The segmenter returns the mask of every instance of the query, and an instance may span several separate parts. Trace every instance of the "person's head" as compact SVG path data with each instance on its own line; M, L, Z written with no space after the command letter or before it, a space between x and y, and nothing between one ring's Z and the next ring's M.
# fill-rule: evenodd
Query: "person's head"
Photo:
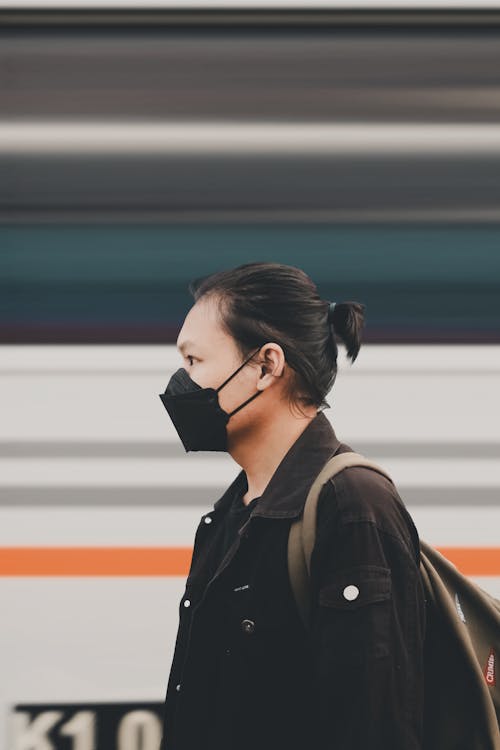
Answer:
M251 359L218 394L221 409L229 413L258 391L263 392L231 417L227 425L228 435L235 434L260 421L270 419L278 408L296 409L304 416L314 416L319 409L329 407L325 398L333 385L337 372L337 338L345 344L348 356L354 363L360 348L365 306L357 302L336 302L332 322L328 322L329 301L321 298L314 283L305 272L296 267L272 262L253 262L193 280L188 287L196 302L187 315L178 336L177 345L182 351L186 370L193 381L203 388L218 388L247 358Z

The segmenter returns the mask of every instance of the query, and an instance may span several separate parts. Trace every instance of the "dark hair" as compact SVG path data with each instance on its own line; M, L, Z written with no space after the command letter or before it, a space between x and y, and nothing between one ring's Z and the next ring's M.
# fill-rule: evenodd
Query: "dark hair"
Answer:
M338 351L335 336L346 346L348 356L354 363L360 348L365 305L350 301L336 303L331 322L327 322L330 301L321 298L314 283L306 273L297 267L273 262L254 262L241 265L233 269L224 270L190 282L188 289L196 301L206 295L216 298L221 326L235 340L242 357L246 357L255 348L271 341L278 343L283 349L286 361L292 371L287 394L290 401L325 408L329 406L325 398L336 380Z

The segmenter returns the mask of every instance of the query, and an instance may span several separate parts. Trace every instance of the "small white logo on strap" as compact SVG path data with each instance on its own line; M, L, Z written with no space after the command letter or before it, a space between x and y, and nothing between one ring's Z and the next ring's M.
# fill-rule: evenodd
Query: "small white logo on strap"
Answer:
M464 614L458 597L458 596L457 592L455 595L455 602L457 611L460 618L462 622L466 622Z

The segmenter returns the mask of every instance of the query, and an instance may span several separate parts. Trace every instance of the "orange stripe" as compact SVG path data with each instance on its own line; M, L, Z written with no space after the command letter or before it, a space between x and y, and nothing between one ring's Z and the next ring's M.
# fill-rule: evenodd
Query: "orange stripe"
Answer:
M181 576L185 577L188 573L192 555L192 547L2 547L0 551L0 576ZM436 547L445 557L455 564L463 574L473 576L500 576L500 547Z
M500 547L436 547L441 554L457 566L460 572L469 576L500 576Z
M192 553L192 547L29 547L0 547L0 576L186 576L189 570Z

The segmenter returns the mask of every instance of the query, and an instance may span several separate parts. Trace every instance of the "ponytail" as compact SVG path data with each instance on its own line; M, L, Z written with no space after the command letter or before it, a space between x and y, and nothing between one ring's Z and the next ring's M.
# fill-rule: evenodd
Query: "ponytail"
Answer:
M329 323L332 334L337 336L342 342L346 348L348 357L354 362L360 350L362 330L364 325L364 311L366 307L364 304L352 301L336 303L332 313L329 317Z

